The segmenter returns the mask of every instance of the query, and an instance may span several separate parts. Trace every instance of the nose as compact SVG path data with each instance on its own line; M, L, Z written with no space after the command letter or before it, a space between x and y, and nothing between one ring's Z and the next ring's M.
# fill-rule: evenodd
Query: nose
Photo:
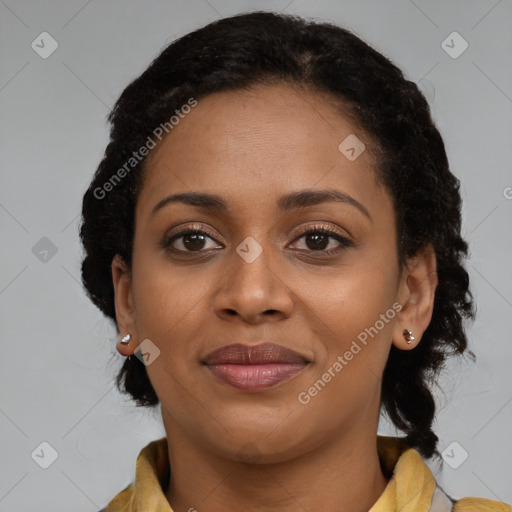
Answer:
M291 317L294 305L293 292L287 283L282 266L277 263L277 258L272 258L271 249L262 251L254 260L245 259L236 252L225 262L229 267L229 271L224 273L214 298L214 306L217 315L225 319L253 324L282 320Z

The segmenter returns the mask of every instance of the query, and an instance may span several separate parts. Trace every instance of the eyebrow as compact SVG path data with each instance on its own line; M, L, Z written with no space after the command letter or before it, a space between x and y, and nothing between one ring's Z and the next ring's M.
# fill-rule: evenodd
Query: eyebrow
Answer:
M349 195L334 189L328 189L324 190L303 190L294 192L280 197L277 204L280 211L284 213L296 209L314 206L328 202L340 202L354 206L370 220L372 219L367 209L358 201ZM172 203L180 203L204 209L225 213L229 212L229 206L221 196L208 193L190 192L169 195L157 203L152 210L151 215L155 214L159 210L165 206Z

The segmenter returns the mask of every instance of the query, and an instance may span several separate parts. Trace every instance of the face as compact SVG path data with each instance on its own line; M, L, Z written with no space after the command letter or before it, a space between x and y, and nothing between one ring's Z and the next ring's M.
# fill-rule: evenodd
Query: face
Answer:
M377 428L380 394L380 381L392 342L399 344L403 328L422 329L423 325L404 324L405 305L413 295L411 275L398 270L395 217L391 196L375 176L369 138L340 114L334 103L314 92L299 91L286 85L271 85L241 91L218 93L204 97L149 156L146 177L137 202L132 272L123 272L121 264L113 263L118 323L123 332L131 331L138 343L150 339L149 352L161 351L147 367L149 378L160 400L166 429L184 435L211 451L236 460L250 445L265 461L276 461L299 455L331 439ZM168 199L174 194L205 194L217 196L210 201ZM346 138L354 135L367 146L355 160L359 146L339 147ZM281 347L260 346L268 342Z

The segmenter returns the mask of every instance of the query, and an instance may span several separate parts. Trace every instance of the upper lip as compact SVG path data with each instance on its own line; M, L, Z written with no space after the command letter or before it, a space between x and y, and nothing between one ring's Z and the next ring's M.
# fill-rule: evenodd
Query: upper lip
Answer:
M241 343L223 346L211 352L203 359L203 363L207 365L232 364L248 365L269 364L300 364L309 363L310 361L298 353L281 345L270 343L263 343L256 345L248 345Z

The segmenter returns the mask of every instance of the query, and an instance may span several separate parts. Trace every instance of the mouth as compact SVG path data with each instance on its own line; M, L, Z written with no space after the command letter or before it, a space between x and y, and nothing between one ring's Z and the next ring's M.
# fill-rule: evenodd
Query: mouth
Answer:
M273 343L265 343L254 346L235 344L222 347L208 354L202 363L215 377L236 388L248 392L255 392L264 390L289 380L303 371L311 361L294 351Z

